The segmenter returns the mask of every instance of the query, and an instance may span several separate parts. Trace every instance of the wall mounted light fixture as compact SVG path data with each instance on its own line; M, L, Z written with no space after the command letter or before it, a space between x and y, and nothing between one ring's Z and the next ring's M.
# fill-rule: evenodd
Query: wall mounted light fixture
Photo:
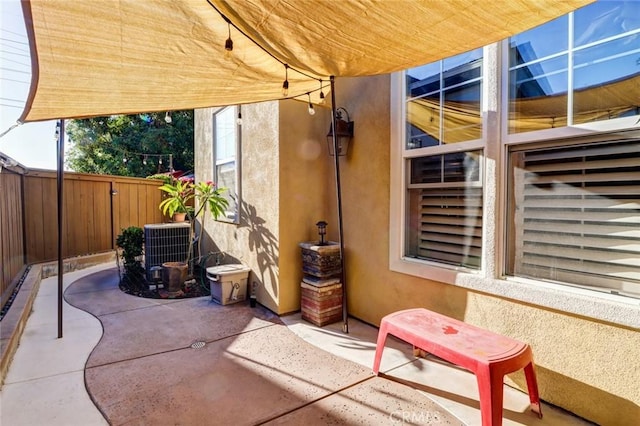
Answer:
M336 115L335 119L336 125L336 133L338 152L338 156L344 156L347 154L350 141L353 137L354 133L354 122L350 120L349 114L345 108L341 107L336 109ZM333 126L331 123L327 139L330 156L335 156L333 139L334 131ZM343 112L346 116L346 122L343 118Z

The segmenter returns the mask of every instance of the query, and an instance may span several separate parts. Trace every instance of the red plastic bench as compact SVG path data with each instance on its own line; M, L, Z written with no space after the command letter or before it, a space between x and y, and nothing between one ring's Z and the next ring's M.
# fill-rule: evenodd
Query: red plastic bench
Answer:
M483 426L498 426L502 424L503 395L503 383L504 375L524 368L529 396L532 409L541 419L542 415L531 347L525 343L474 326L422 308L417 308L396 312L385 316L382 320L377 340L377 344L373 368L374 373L378 374L387 334L391 334L411 344L417 348L464 368L474 373L478 382L481 413Z

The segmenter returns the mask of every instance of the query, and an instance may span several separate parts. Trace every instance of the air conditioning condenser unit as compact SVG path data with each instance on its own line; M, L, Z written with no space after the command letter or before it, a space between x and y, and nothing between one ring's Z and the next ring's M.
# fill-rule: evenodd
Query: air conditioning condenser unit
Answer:
M187 258L190 241L190 224L187 222L177 222L179 223L149 224L144 226L145 249L145 265L146 277L149 282L153 281L153 276L151 268L161 265L166 262L184 262Z

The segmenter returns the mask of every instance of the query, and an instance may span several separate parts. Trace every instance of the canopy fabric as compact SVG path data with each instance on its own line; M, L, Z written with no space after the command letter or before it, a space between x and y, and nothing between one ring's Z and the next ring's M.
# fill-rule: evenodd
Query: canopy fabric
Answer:
M89 1L49 0L22 0L32 54L32 86L21 120L27 122L53 119L185 109L258 102L283 98L282 87L286 74L289 85L288 97L317 102L321 86L327 94L329 76L343 77L384 74L420 65L480 47L541 24L591 2L592 0L466 0L395 1L351 0L338 1L318 0L111 0ZM230 58L225 58L225 42L230 33L234 49ZM229 27L223 15L232 23Z

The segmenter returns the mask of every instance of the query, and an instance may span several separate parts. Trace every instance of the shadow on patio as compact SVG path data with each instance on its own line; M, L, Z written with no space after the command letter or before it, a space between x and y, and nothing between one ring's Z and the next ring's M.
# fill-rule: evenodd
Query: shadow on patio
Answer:
M246 304L219 306L206 297L176 300L146 299L128 295L119 290L117 270L110 263L65 275L65 301L81 310L65 305L65 338L56 339L55 278L44 280L2 392L2 424L92 425L97 424L198 424L425 424L477 424L480 420L474 376L432 359L413 360L409 345L389 339L382 366L385 377L375 377L371 371L377 329L354 320L349 336L339 332L340 324L318 328L300 320L299 314L280 318L263 307L251 308ZM582 424L579 420L545 405L543 421L528 412L527 396L507 387L505 393L505 424ZM429 382L416 383L427 376Z

